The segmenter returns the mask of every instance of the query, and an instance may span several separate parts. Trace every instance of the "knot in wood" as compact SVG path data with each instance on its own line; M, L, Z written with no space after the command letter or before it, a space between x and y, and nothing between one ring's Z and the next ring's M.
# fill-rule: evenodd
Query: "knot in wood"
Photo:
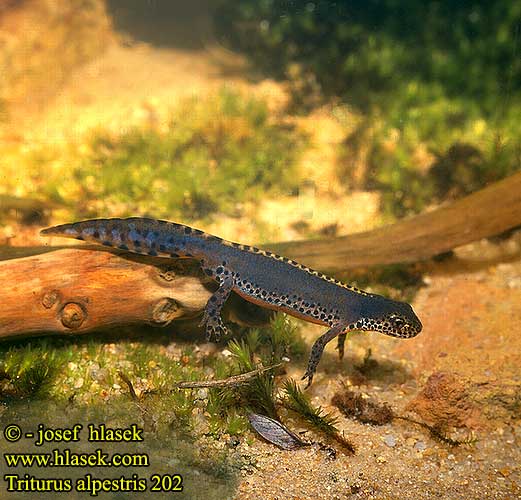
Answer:
M79 328L86 318L86 312L82 306L78 303L70 302L65 305L61 311L61 321L64 326L71 329L75 329Z
M52 290L45 293L42 299L42 304L46 309L50 309L57 301L59 297L59 293L58 290Z
M158 271L158 276L163 280L167 282L171 282L176 279L176 270L171 266L167 267L161 268Z
M164 326L168 325L171 321L175 319L181 315L181 310L179 306L175 300L167 297L158 301L154 306L152 313L152 320L156 323L160 324Z

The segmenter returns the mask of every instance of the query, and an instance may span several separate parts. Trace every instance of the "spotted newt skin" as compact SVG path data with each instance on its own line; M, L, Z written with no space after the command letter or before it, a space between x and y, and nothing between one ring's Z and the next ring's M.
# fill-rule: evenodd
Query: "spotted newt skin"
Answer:
M388 299L356 288L324 275L287 258L253 247L227 241L189 226L161 220L133 217L124 219L96 219L60 225L43 230L40 234L66 237L95 242L135 253L170 258L194 258L200 261L203 271L218 283L219 287L206 304L201 324L206 326L208 338L214 337L218 339L226 330L221 318L221 310L230 293L234 291L248 301L274 310L281 311L306 321L329 327L313 344L306 372L302 378L307 380L310 385L326 344L337 336L339 353L343 357L346 334L350 330L377 331L394 337L407 338L416 336L422 330L422 324L409 304Z

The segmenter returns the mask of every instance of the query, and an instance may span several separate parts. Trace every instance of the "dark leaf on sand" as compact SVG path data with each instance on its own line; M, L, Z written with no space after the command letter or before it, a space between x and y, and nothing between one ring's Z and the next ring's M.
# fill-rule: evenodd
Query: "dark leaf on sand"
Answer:
M255 431L268 441L286 450L293 450L307 445L307 443L302 440L296 435L288 429L281 423L269 417L259 414L251 413L247 416L250 422Z

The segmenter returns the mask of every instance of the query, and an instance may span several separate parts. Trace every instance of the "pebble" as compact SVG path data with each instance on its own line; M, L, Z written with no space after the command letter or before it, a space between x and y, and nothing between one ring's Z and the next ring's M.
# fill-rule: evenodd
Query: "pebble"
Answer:
M507 286L510 288L521 288L521 278L519 277L515 277L507 279Z
M426 450L427 446L425 442L421 441L417 441L414 445L414 448L419 451L423 451Z
M387 446L392 448L396 446L396 438L392 435L386 435L384 438L384 442Z
M208 398L208 389L204 388L202 388L198 390L196 394L198 399L204 400Z

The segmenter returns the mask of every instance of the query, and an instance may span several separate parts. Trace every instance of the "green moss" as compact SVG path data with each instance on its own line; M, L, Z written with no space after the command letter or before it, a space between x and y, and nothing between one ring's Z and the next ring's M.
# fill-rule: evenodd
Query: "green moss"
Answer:
M107 417L107 412L116 417L131 413L142 423L160 434L171 432L193 438L207 433L217 437L225 433L231 435L240 435L250 427L245 416L248 409L276 416L275 393L275 371L268 371L241 387L201 390L194 389L184 390L175 388L176 382L188 380L220 379L255 369L259 366L270 366L281 362L282 357L298 355L302 348L302 342L293 323L282 315L276 317L272 326L261 330L252 330L238 340L231 340L227 346L232 355L226 358L220 354L205 356L199 355L192 344L176 345L173 351L167 335L160 336L154 340L105 342L98 336L71 338L37 339L9 346L4 344L0 352L0 400L10 407L28 399L45 402L50 405L70 404L74 407ZM131 383L133 391L127 386Z
M0 400L6 400L45 397L51 391L52 385L61 366L69 358L68 353L61 350L54 350L44 341L36 341L23 347L12 347L4 348L0 354L0 363L2 374L2 379L0 387Z
M301 417L315 430L322 433L338 442L342 447L350 453L354 453L355 449L352 443L341 434L337 428L338 418L332 413L326 413L320 406L316 407L312 405L309 396L303 393L294 380L288 379L284 384L284 395L283 404L289 409L296 413Z
M329 435L333 435L339 432L336 427L339 419L330 413L325 413L321 407L314 407L311 403L309 397L303 393L294 380L288 379L284 385L284 390L286 398L285 401L286 406L300 415L314 427L323 432Z

